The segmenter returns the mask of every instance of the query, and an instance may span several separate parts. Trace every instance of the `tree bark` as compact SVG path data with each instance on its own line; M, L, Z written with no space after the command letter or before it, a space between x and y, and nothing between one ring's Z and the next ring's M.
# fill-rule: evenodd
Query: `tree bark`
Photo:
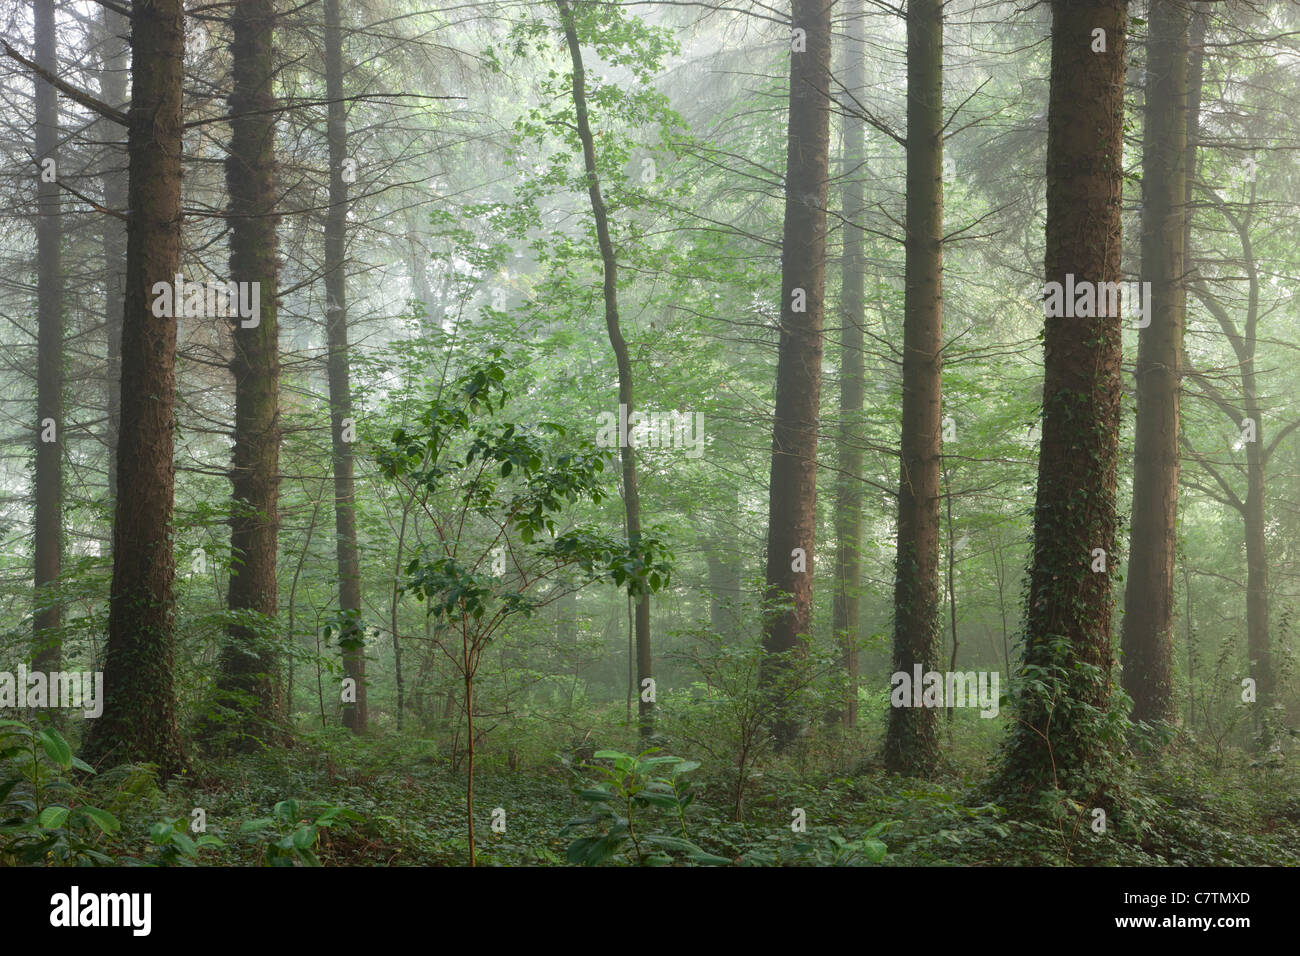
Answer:
M942 409L942 296L943 0L909 0L907 11L908 79L907 183L902 410L894 615L893 668L911 676L918 665L923 673L937 671L940 659L939 530ZM891 707L884 751L885 764L891 770L921 776L934 773L941 757L937 707Z
M182 770L186 762L177 725L174 685L174 560L173 547L175 358L177 329L175 318L155 316L152 308L154 283L172 283L179 268L181 217L182 92L185 18L180 0L156 0L134 6L131 40L133 85L128 134L129 223L122 347L122 415L118 454L119 494L115 502L114 561L104 679L104 714L91 723L85 746L86 759L117 763L135 759L155 763L165 778Z
M1246 260L1251 288L1251 306L1244 337L1244 353L1241 357L1241 377L1245 415L1256 423L1256 441L1245 443L1248 487L1243 512L1247 561L1247 647L1252 676L1256 682L1259 745L1265 748L1270 727L1263 717L1271 709L1274 698L1275 681L1269 630L1269 572L1266 533L1265 440L1263 414L1259 397L1256 366L1257 271L1253 254L1248 251Z
M596 165L594 142L587 109L584 68L574 17L567 0L556 0L573 68L573 93L576 123L582 147L589 194L603 266L603 288L607 334L616 357L619 402L630 417L634 408L633 375L629 351L621 330L617 290L618 276L616 259ZM652 668L649 594L644 594L635 599L634 622L639 732L643 738L652 735L654 726L654 703L646 699L645 690ZM629 441L620 448L625 516L629 541L635 543L641 536L641 513L635 452Z
M863 453L861 423L865 391L864 348L864 234L860 223L864 213L863 166L865 162L864 120L854 115L845 118L841 174L844 178L843 199L844 234L841 299L840 400L841 429L839 437L835 513L836 550L831 625L840 645L846 686L839 718L844 728L856 727L858 706L858 643L860 627L860 596L862 569ZM844 87L852 97L862 97L866 86L865 55L865 5L862 0L850 0L847 8Z
M325 232L325 272L329 395L331 418L340 612L344 624L340 637L345 678L355 681L356 702L343 704L343 725L356 733L365 732L368 722L365 668L364 630L360 625L361 601L361 580L354 506L355 498L353 453L349 442L345 440L344 428L352 424L345 268L348 185L344 178L344 162L347 157L347 134L344 98L342 42L338 0L324 0L326 91L328 101L329 201Z
M65 430L63 392L63 307L61 264L62 228L57 173L59 126L56 88L44 80L34 76L35 108L35 148L38 212L37 241L38 351L34 486L34 624L33 667L43 671L59 670L62 654L60 631L61 611L57 590L63 553L62 500L63 483L62 466ZM54 0L36 0L34 6L35 62L53 75L58 73ZM43 166L46 160L54 161L53 175L47 175Z
M126 257L127 231L124 223L113 215L101 216L105 279L105 326L106 344L105 425L104 440L107 458L107 489L110 500L116 499L118 490L117 455L121 399L121 350L124 278L123 270ZM129 64L128 19L109 7L100 7L103 54L101 66L100 91L102 100L115 109L127 109ZM109 210L125 213L128 205L128 189L125 151L109 150L106 169L102 173L104 204ZM100 126L105 129L105 139L118 136L119 130L109 120L100 120Z
M779 684L806 648L801 639L809 633L811 623L816 519L816 475L821 379L829 145L831 18L833 0L792 0L793 26L796 32L791 55L784 222L782 246L782 291L769 496L763 643L767 656L761 677L764 685L775 692L772 727L779 748L792 743L799 730L798 718L787 705Z
M1129 563L1122 630L1123 685L1133 700L1133 721L1172 721L1176 716L1173 688L1174 579L1178 504L1181 359L1186 300L1185 273L1187 125L1188 13L1184 0L1152 0L1148 20L1142 191L1141 281L1150 283L1150 325L1141 330L1136 370L1137 410Z
M229 623L219 665L218 692L240 716L229 729L235 749L254 749L260 740L281 740L283 719L278 655L269 651L266 629L273 627L278 615L277 561L280 427L278 393L280 374L277 311L277 245L274 64L273 35L275 16L273 0L236 0L232 15L231 143L226 161L231 281L260 286L258 323L247 328L239 315L232 319L233 353L230 365L235 387L235 425L232 469L231 556L227 605L232 612L255 612L263 625Z
M1042 429L1023 666L1038 669L1042 681L1026 685L1019 697L1019 713L1004 766L1007 795L1015 798L1049 788L1065 789L1086 800L1108 781L1098 777L1105 751L1099 725L1110 700L1112 655L1111 634L1118 444L1121 403L1121 318L1116 315L1087 318L1050 317L1045 319ZM1046 280L1065 284L1067 274L1089 283L1120 281L1123 103L1128 0L1054 0L1047 161ZM1105 52L1093 52L1095 30L1104 30ZM1104 550L1106 570L1096 570L1095 548Z

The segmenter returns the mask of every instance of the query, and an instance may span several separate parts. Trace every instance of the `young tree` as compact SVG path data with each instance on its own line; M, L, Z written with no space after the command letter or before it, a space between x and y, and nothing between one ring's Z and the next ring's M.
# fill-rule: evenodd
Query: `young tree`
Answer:
M765 598L770 607L763 625L763 646L772 658L764 677L769 688L800 653L811 622L816 511L816 472L821 380L829 146L831 15L834 0L793 0L784 225L782 244L782 294L769 495ZM799 729L795 715L782 706L773 715L773 729L780 746L791 744Z
M618 266L596 164L595 146L588 114L585 73L574 15L566 0L556 0L563 32L573 68L572 92L577 130L582 146L583 160L602 263L606 330L617 363L619 403L631 417L634 407L634 382L630 354L620 325L618 295ZM652 665L650 619L650 596L648 592L640 595L634 606L634 623L639 733L644 737L653 733L654 705L644 691L651 676ZM620 447L626 527L630 540L637 541L642 534L641 509L635 453L629 441Z
M495 349L484 363L469 369L446 395L431 396L415 424L398 429L377 458L384 475L406 486L432 527L432 540L407 565L404 589L425 603L435 642L452 662L463 681L468 753L466 802L470 866L476 863L474 806L475 736L475 678L485 651L507 623L555 600L565 588L545 588L567 568L578 574L584 584L603 579L625 589L632 598L667 586L672 571L663 544L653 533L623 540L582 527L556 534L556 520L575 503L603 500L602 478L608 455L584 440L567 439L564 428L548 421L532 426L502 420L509 396L504 385L509 368Z

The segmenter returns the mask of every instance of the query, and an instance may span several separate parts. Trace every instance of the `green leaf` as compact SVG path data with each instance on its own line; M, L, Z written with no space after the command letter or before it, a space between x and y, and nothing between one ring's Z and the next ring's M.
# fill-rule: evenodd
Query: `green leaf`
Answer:
M700 848L685 838L667 834L652 834L641 838L645 842L668 849L686 852L696 851L701 852Z
M301 850L305 850L311 847L316 842L317 831L315 826L308 825L302 827L295 831L292 837L292 842L295 849Z
M678 806L678 798L673 794L665 794L646 790L636 794L634 799L638 802L665 809L675 810Z
M64 823L70 812L69 808L57 805L51 805L42 810L37 819L38 826L44 829L57 829Z
M588 866L598 865L606 861L616 854L624 842L624 836L611 833L598 837L588 837L577 840L569 848L567 855L568 862Z
M80 812L91 820L106 834L112 835L117 833L120 829L120 823L114 815L103 809L88 806L80 808Z
M72 753L70 745L57 731L44 729L39 732L39 737L46 754L59 766L64 769L71 767L72 763Z
M194 857L198 854L193 840L184 832L177 831L172 834L172 842L179 847L185 856L190 857Z
M887 848L885 844L879 841L872 839L863 839L860 844L864 855L873 863L880 863L884 858L887 852Z
M690 861L706 865L730 865L733 861L729 859L711 854L684 838L666 834L653 834L643 838L643 842L648 843L684 853Z

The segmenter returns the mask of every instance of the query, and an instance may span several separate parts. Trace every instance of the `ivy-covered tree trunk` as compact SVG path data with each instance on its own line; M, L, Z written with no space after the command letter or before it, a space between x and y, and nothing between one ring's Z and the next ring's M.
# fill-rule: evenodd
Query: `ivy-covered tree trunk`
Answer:
M324 22L326 93L328 102L329 200L325 231L325 265L327 357L333 461L337 558L340 614L343 624L339 635L345 679L350 680L355 699L343 702L342 724L357 734L365 731L368 723L364 631L361 625L361 579L354 506L355 498L354 465L350 439L355 426L351 411L350 374L346 292L346 228L348 192L344 166L347 157L347 134L343 76L342 39L338 0L324 0Z
M37 250L38 345L34 483L34 627L33 666L41 671L59 670L62 653L60 632L61 608L56 590L62 564L63 541L62 514L63 478L62 462L66 424L63 415L63 277L61 273L62 225L60 215L60 188L57 183L59 127L56 89L48 82L35 76L35 151L38 207ZM34 5L35 62L50 74L57 74L56 26L53 0L37 0Z
M893 670L912 676L917 665L923 673L939 670L941 647L939 540L942 412L943 70L943 0L909 0L907 8L908 90L906 245L901 435L894 612ZM931 706L893 706L890 712L884 751L885 765L893 771L925 776L936 771L940 756L939 708Z
M1112 655L1111 633L1119 422L1121 411L1121 321L1118 308L1112 316L1045 318L1042 429L1022 676L1028 678L1019 695L1017 719L1005 757L1003 789L1012 800L1046 789L1066 790L1079 800L1092 800L1108 783L1101 723L1110 704ZM1062 285L1120 281L1123 114L1128 0L1054 0L1047 156L1046 281Z
M231 554L228 600L230 612L255 614L256 619L230 622L220 660L219 696L240 717L224 728L236 749L252 749L262 741L281 738L282 710L278 655L269 650L268 639L278 613L277 562L280 422L278 393L280 373L277 312L277 239L273 27L276 19L272 0L237 0L232 13L231 71L234 88L230 97L231 141L226 161L231 281L259 286L259 314L256 319L232 318L233 354L230 365L235 385L235 418L232 481Z
M816 472L820 406L829 148L831 13L834 0L792 0L793 28L790 74L780 324L769 497L765 600L769 607L764 616L763 645L769 656L764 663L763 682L776 692L772 726L779 747L790 744L798 733L799 724L780 686L795 657L802 656L811 622L816 518Z
M1150 283L1150 324L1141 330L1136 370L1137 414L1129 561L1122 632L1123 684L1133 701L1134 721L1170 721L1176 716L1173 688L1174 575L1177 530L1182 339L1186 304L1185 274L1187 126L1188 10L1184 0L1152 0L1148 21L1142 189L1141 281Z
M864 234L860 223L864 214L865 124L859 116L847 115L844 120L841 172L843 178L843 243L840 350L840 426L835 505L836 547L831 625L841 648L846 690L838 717L845 728L857 726L858 644L860 626L861 550L863 522L863 450L861 424L865 390L864 349ZM863 0L850 0L846 9L844 86L852 97L862 98L866 85L865 56L865 8Z
M618 268L596 164L594 141L588 116L584 68L574 16L566 0L556 1L573 69L573 94L577 130L581 141L589 194L602 262L606 330L616 358L619 402L630 417L634 409L633 377L630 354L621 329L618 300ZM647 691L652 669L649 593L634 598L634 619L638 723L641 737L652 735L654 726L654 703ZM638 542L642 533L640 497L634 447L628 441L620 448L626 528L629 541Z
M119 494L115 506L113 564L102 715L92 722L84 746L87 760L113 764L133 760L154 762L165 777L180 771L186 763L177 724L174 684L174 569L173 536L176 319L153 314L153 285L172 282L180 267L182 111L184 16L181 0L158 0L132 8L132 94L128 133L129 221L122 348L122 413L118 453Z

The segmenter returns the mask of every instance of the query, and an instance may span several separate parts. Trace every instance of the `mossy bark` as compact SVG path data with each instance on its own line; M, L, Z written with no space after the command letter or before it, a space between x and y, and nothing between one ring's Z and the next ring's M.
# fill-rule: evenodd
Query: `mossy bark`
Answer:
M1042 426L1022 675L1028 678L1019 693L1017 717L1003 769L1003 791L1011 800L1050 788L1070 792L1077 800L1090 801L1108 785L1108 752L1102 727L1111 699L1113 576L1115 566L1117 458L1121 407L1121 316L1045 318ZM1055 0L1052 6L1052 56L1048 125L1045 275L1049 283L1120 281L1123 111L1128 3L1124 0ZM1104 31L1105 49L1094 52L1097 30Z
M135 6L132 18L132 93L128 134L129 225L122 344L121 428L117 453L119 493L115 506L113 568L104 681L104 712L90 726L84 749L87 760L112 764L136 760L155 763L164 777L183 770L185 758L177 723L174 683L174 570L173 535L176 318L153 315L153 284L173 282L180 265L182 113L184 14L180 0L158 0Z

